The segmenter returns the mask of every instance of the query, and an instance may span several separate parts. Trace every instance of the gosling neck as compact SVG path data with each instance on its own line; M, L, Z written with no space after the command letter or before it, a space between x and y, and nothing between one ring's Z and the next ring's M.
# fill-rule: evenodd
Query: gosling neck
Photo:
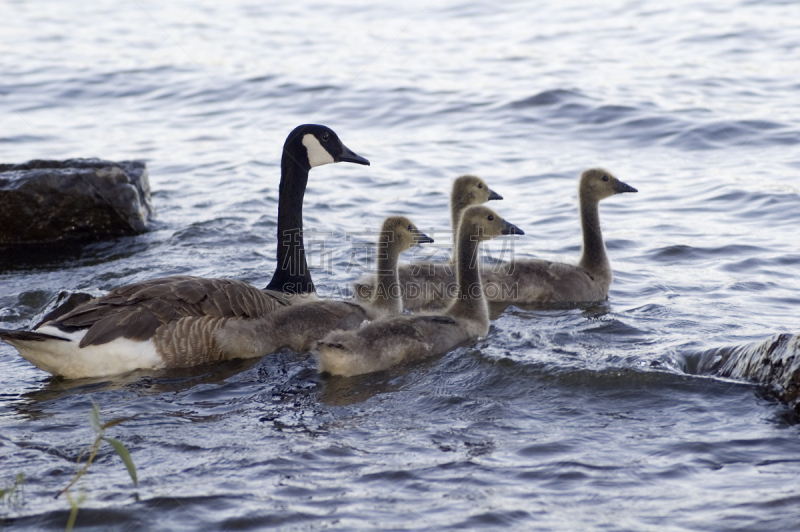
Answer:
M451 257L451 262L454 263L458 261L458 237L461 215L465 209L471 205L466 197L459 195L453 194L451 198L451 226L453 233L453 249Z
M377 256L377 286L371 298L371 305L374 309L391 314L401 314L403 309L403 303L398 270L398 260L401 250L393 231L382 231L378 241Z
M456 264L457 284L458 290L454 300L446 313L455 318L464 318L480 322L488 326L488 306L484 296L479 265L479 247L480 243L479 236L468 231L466 227L459 227L457 241L458 256Z
M292 294L314 293L315 288L307 265L304 248L302 207L310 168L307 162L295 160L285 147L281 163L281 180L279 190L279 204L277 238L277 266L271 281L265 289Z
M597 200L581 197L580 202L580 207L583 241L583 248L582 257L579 265L591 273L597 275L601 275L610 274L611 271L601 231L599 216L599 203Z

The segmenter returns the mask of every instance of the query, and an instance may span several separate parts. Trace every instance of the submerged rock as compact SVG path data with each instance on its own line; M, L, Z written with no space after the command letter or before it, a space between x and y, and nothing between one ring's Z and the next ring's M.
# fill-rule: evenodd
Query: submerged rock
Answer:
M153 216L146 163L139 161L114 162L95 159L71 159L62 161L36 160L21 164L0 164L0 245L41 243L77 240L93 240L110 237L143 233Z
M761 342L735 347L720 348L703 353L699 361L698 372L751 381L766 387L769 393L793 406L795 410L800 409L800 335L786 334L778 334Z

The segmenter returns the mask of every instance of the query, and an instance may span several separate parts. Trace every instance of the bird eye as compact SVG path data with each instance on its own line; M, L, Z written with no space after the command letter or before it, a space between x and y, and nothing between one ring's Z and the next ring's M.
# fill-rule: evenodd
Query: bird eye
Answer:
M483 188L483 184L479 183L478 186L479 189L482 189Z
M410 224L407 228L408 231L411 232L413 231L413 226L411 225Z
M496 218L492 215L489 215L488 218L489 221L492 221Z
M609 181L609 177L608 175L604 175L602 178L603 181Z
M322 141L324 142L328 142L330 139L330 134L327 132L323 132L321 136Z

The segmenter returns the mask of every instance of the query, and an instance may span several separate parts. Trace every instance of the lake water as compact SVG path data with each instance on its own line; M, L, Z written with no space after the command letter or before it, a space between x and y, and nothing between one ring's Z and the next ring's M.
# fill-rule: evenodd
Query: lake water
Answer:
M86 494L77 520L81 530L600 530L619 531L800 530L800 430L793 410L750 382L697 373L698 361L709 350L761 341L776 333L800 333L800 184L800 31L800 4L792 1L509 1L311 2L45 2L0 3L0 162L81 157L147 161L158 219L146 235L57 250L5 253L0 260L0 328L28 328L63 289L100 294L123 284L171 274L230 277L265 286L273 272L280 149L287 133L299 123L324 123L373 166L331 165L312 170L304 210L314 279L322 293L340 296L371 262L370 234L387 214L405 213L438 242L405 255L411 261L448 251L448 194L453 177L466 173L481 175L506 200L490 205L527 234L514 242L487 245L494 258L514 256L576 261L581 250L575 186L580 170L601 165L640 191L604 200L600 217L615 276L608 302L579 308L508 308L496 318L488 339L424 363L351 379L320 377L310 355L285 352L258 360L91 382L54 380L0 343L0 488L25 474L22 495L0 505L0 529L62 530L70 513L66 500L53 498L74 474L76 457L94 439L88 415L94 401L104 419L139 415L108 432L129 446L141 483L135 489L119 459L107 445L75 492Z

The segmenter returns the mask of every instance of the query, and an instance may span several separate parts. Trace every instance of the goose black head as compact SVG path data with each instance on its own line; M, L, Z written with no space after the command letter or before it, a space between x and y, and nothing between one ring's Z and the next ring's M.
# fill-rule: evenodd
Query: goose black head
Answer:
M582 173L579 186L580 189L579 194L583 197L590 198L594 201L599 201L615 194L630 192L639 192L634 188L619 180L609 172L601 168L594 168L585 171Z
M356 154L344 145L335 132L326 126L313 124L305 124L295 128L289 135L284 146L284 157L290 157L293 162L308 170L314 167L331 163L348 162L366 165L371 165L368 160Z

